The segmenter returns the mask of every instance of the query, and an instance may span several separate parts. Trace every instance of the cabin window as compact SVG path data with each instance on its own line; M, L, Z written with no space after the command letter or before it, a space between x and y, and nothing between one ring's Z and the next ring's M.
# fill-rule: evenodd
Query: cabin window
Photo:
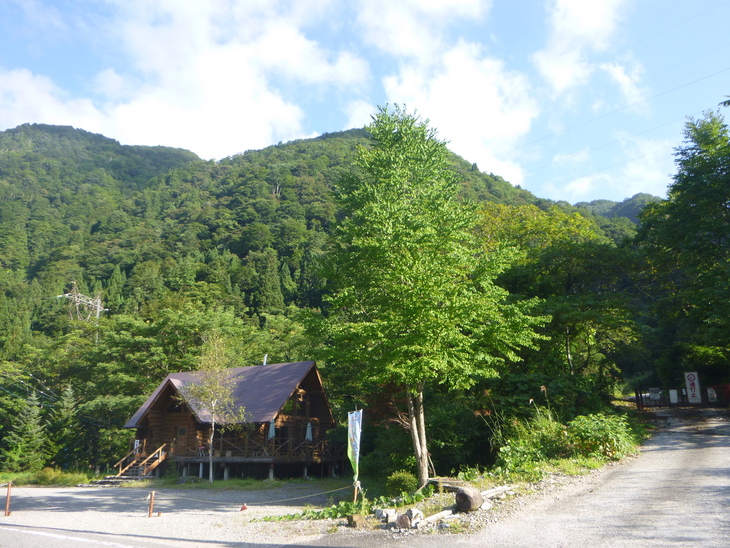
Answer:
M178 430L178 434L177 432L178 437L181 437L186 436L187 432L187 431L186 427L179 427Z
M285 415L293 416L295 413L295 408L294 401L291 399L286 402L286 403L283 407L281 413Z
M179 402L174 401L168 406L167 411L169 413L180 413L184 411L184 404L181 402Z

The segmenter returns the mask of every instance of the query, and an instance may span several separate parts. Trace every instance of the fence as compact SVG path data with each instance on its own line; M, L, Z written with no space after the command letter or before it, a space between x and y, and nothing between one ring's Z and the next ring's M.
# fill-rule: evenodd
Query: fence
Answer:
M661 388L641 388L636 390L634 398L638 409L657 407L686 406L725 407L730 404L730 384L705 387L701 389L702 402L691 404L688 400L685 389L681 388L659 389Z

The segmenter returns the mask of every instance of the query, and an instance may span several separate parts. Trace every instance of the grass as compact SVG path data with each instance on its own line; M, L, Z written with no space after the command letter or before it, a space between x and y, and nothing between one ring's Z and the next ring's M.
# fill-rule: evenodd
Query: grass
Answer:
M33 472L4 472L0 473L0 483L5 483L12 481L14 485L22 485L67 486L74 486L81 484L88 483L93 476L80 472L65 472L55 468L45 468L41 470Z
M212 484L205 478L189 483L176 483L181 478L173 476L167 476L160 479L141 480L124 484L123 487L147 488L173 487L177 489L204 490L223 490L256 491L268 490L287 486L298 485L315 486L323 491L327 491L344 487L351 484L351 480L347 478L298 479L276 480L265 480L250 478L241 478L225 480L215 480Z

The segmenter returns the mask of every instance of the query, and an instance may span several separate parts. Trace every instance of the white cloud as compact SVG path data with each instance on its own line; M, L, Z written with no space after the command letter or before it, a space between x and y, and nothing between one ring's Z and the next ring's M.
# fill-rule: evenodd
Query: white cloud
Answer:
M92 131L100 131L104 117L102 113L96 109L89 99L70 99L47 77L36 75L25 69L7 71L0 70L0 127L13 127L31 121L37 121L50 124L70 125Z
M512 147L529 130L532 120L537 116L537 105L531 97L529 81L522 74L508 70L500 60L485 56L478 45L461 42L454 47L444 52L433 67L403 67L399 75L385 78L384 85L389 102L405 103L410 110L417 109L422 116L429 118L433 126L439 129L441 138L449 141L449 147L469 161L476 162L481 170L498 173L514 184L521 184L523 177L521 169L505 151Z
M434 55L438 55L444 44L442 32L451 22L462 19L481 19L491 6L491 0L368 0L361 3L357 20L363 29L363 39L375 47L391 55L416 59L426 62Z
M166 145L188 148L206 158L216 158L302 136L305 114L293 92L286 91L308 86L313 94L318 87L354 90L364 86L370 72L366 62L344 46L332 51L304 34L304 26L324 20L334 0L301 0L297 2L202 2L190 0L111 0L112 15L103 24L116 63L98 72L91 86L95 100L69 98L50 79L24 71L2 74L0 120L5 127L32 120L67 124L70 120L130 144Z
M622 159L619 163L605 166L603 170L560 181L554 181L541 187L543 194L558 199L563 199L572 203L592 199L591 196L599 195L603 198L619 201L643 191L661 197L666 197L667 187L671 180L670 174L674 168L670 152L675 143L670 140L654 140L634 138L627 138L622 142L623 154L617 157Z
M624 144L624 152L629 159L623 167L619 176L612 186L621 194L628 197L640 192L644 192L662 197L666 197L668 186L671 182L671 174L675 172L672 150L679 143L670 139L657 140L634 138L628 138Z
M614 63L602 63L599 68L605 72L618 87L627 103L631 105L638 103L644 100L646 95L643 89L638 85L643 71L640 66L634 65L629 71L625 66Z
M541 74L550 84L556 93L562 93L572 88L587 83L595 67L589 57L592 52L606 50L616 29L621 11L626 0L554 0L549 13L549 35L545 48L534 54L533 60Z
M587 161L590 157L590 151L584 148L576 152L561 154L555 154L552 160L552 164L567 162L575 163Z
M362 128L372 122L372 116L377 112L377 107L364 100L355 100L347 103L345 107L345 111L347 115L347 121L342 129Z
M287 76L306 83L321 83L342 86L362 85L369 74L367 62L348 51L339 52L331 63L328 59L327 53L315 42L306 38L297 28L286 24L272 24L261 38L253 45L256 55L251 57L251 61L266 69L276 70Z

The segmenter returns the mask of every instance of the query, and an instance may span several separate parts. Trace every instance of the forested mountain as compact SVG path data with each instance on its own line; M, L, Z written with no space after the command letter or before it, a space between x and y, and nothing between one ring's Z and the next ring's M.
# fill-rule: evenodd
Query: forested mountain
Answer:
M616 202L609 200L596 200L589 202L580 202L575 204L575 207L606 218L623 217L627 218L638 224L640 212L649 204L661 201L661 198L645 193L639 193L631 197L625 199L621 202Z
M377 410L383 421L403 403L389 397L387 389L365 396L345 363L327 362L312 314L327 311L331 284L321 266L330 250L332 231L343 215L336 199L338 184L353 170L356 150L370 142L365 130L351 130L245 152L216 162L204 161L188 151L164 147L123 146L114 140L73 128L33 124L0 132L0 449L10 463L9 452L23 450L3 442L32 397L41 399L47 424L46 461L61 466L108 463L124 453L129 434L119 429L145 396L170 372L195 369L203 339L213 327L236 345L242 365L260 363L266 353L270 362L318 358L334 405L382 398ZM635 232L636 205L651 199L641 194L620 204L578 204L579 208L538 198L452 154L451 161L461 182L459 200L480 203L482 252L493 254L498 283L518 299L535 299L538 314L551 318L539 332L541 343L520 353L521 362L479 390L501 392L505 403L529 400L541 385L551 387L555 404L573 412L611 392L622 374L652 376L656 327L645 299L648 272L630 241ZM429 390L436 435L460 438L466 459L478 462L485 452L473 434L486 435L485 424L473 425L474 410L488 405L465 393L459 396ZM89 310L76 311L62 295L71 291L73 282L81 294L101 297L105 309L98 321L85 321ZM434 458L448 465L451 452L435 445Z

